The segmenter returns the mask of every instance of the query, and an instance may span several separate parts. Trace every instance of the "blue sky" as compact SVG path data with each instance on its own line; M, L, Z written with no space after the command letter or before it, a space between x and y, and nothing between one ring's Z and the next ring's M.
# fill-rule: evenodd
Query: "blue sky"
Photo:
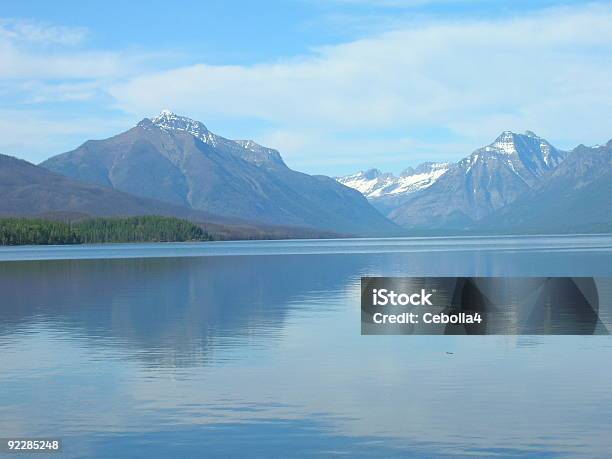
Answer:
M212 131L230 138L250 138L280 150L290 166L307 172L339 175L374 166L394 172L426 160L456 160L494 139L501 130L532 130L563 148L604 142L612 138L612 30L612 2L397 0L289 0L271 1L143 2L16 1L3 5L0 21L0 152L36 162L71 149L90 138L104 138L127 129L146 116L153 116L164 107L204 122Z

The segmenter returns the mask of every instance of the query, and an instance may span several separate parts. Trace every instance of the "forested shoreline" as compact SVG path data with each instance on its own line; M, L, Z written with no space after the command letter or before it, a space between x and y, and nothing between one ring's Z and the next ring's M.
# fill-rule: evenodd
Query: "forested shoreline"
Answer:
M105 217L91 218L68 222L36 218L0 218L0 245L52 245L98 243L157 242L171 242L204 241L212 240L211 236L199 226L191 222L173 217L151 216L137 216L133 217Z

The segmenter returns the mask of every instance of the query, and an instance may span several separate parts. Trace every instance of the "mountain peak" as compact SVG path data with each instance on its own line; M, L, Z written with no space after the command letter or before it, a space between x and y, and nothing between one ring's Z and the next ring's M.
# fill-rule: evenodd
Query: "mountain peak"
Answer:
M491 149L500 150L507 154L512 154L517 152L515 141L518 134L511 131L503 131L495 140L494 142L487 147L487 149Z
M172 120L177 120L183 118L185 118L176 114L170 110L168 109L163 109L158 115L151 118L151 121L155 124L159 124L165 122L163 121Z
M494 142L482 148L477 149L469 156L460 161L467 173L478 163L489 169L504 164L509 168L511 172L530 184L534 184L541 176L555 167L564 159L566 153L553 147L548 141L538 136L533 131L526 131L523 135L510 131L503 131Z
M524 134L519 134L509 130L505 130L495 139L496 140L485 148L486 151L496 151L508 154L516 154L523 144L531 144L538 145L543 148L549 144L546 141L537 135L532 131L527 130Z
M208 131L203 124L166 110L151 119L145 118L139 125L115 136L97 142L95 148L85 145L65 154L50 159L43 165L49 169L83 181L87 181L143 197L226 217L232 220L240 220L245 234L257 234L259 225L277 225L289 228L274 230L276 237L283 237L293 227L315 228L342 234L378 234L382 231L395 232L397 228L370 205L365 198L328 178L313 176L294 171L285 165L277 151L263 147L252 141L236 142ZM117 214L123 214L123 208L107 202L106 207ZM196 221L206 222L206 214ZM44 195L44 189L37 194Z
M180 116L168 109L163 109L160 114L150 119L145 118L137 125L146 129L149 129L154 126L166 132L181 131L189 133L203 142L215 144L215 136L211 133L208 130L204 124L200 122L184 116Z
M215 134L207 129L203 123L190 118L178 115L167 109L164 109L156 116L150 119L146 118L139 123L138 127L149 131L157 129L168 133L183 132L190 134L202 142L216 148L219 148L228 153L236 155L245 160L257 165L274 163L278 165L286 166L280 154L277 150L271 149L258 144L252 140L230 140Z
M167 109L164 109L156 116L151 119L152 123L163 129L185 130L192 133L192 129L198 132L208 131L207 130L204 124L190 118L178 115Z
M537 139L542 139L537 134L530 130L525 130L523 134L509 130L505 130L496 138L495 142L510 139L520 138L527 137Z

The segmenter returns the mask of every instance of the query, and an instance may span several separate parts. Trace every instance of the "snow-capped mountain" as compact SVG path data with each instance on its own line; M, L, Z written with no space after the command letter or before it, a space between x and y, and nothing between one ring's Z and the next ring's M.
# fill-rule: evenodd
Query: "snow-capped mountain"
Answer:
M491 164L498 162L507 166L518 176L531 185L538 181L540 177L556 167L565 157L568 153L556 149L549 142L528 130L523 134L517 134L510 131L504 131L493 143L477 150L459 162L459 167L468 172L474 167L479 167L484 164Z
M167 132L183 131L192 135L198 139L214 148L219 148L237 155L250 162L260 165L274 165L286 167L279 152L276 150L261 146L252 140L230 140L209 131L203 123L186 117L177 115L169 110L163 109L160 114L154 117L149 120L145 119L140 124L145 129L151 129L155 127Z
M488 230L501 230L507 232L572 233L594 232L609 233L612 229L612 140L606 144L589 147L581 145L570 152L564 160L537 185L519 197L516 201L494 213L479 223L479 227Z
M76 179L94 183L143 197L151 198L220 215L276 225L308 227L349 234L385 234L399 229L373 208L361 194L340 184L328 177L307 175L288 168L278 151L261 146L251 140L231 140L210 132L203 123L164 110L157 117L144 119L131 129L108 139L86 142L76 150L53 157L41 164L45 168Z
M191 119L186 117L177 115L167 109L163 109L160 114L150 119L151 124L167 132L176 131L184 131L192 135L200 140L213 146L218 145L218 137L210 132L203 123ZM144 127L148 126L148 123L144 123Z
M568 153L557 149L544 139L529 131L523 134L505 131L490 144L475 151L452 167L434 184L423 192L415 194L386 214L393 220L403 226L416 227L463 228L474 224L501 208L514 202L518 197L538 184L564 160Z
M524 192L534 187L563 161L568 153L557 149L544 139L529 131L522 134L505 131L490 144L477 150L457 163L425 163L417 168L404 171L399 177L373 169L337 179L341 183L359 190L380 210L392 220L405 227L465 227L489 215L493 212L511 203Z
M530 131L521 134L505 131L490 144L480 148L456 163L425 163L414 169L408 168L398 176L373 169L337 179L300 173L288 168L278 151L259 145L251 140L231 140L215 134L199 121L164 111L151 119L145 118L132 128L108 139L87 141L75 150L48 159L40 165L55 173L6 157L0 159L7 199L0 211L21 216L26 208L38 212L74 212L95 215L126 215L154 213L183 216L201 221L250 221L283 226L308 227L342 233L365 235L398 235L400 229L373 208L368 201L394 222L411 230L444 232L448 230L530 232L611 231L612 142L591 148L580 146L569 152L560 150ZM15 172L24 180L15 181Z
M352 175L341 177L335 179L346 186L356 189L370 199L381 198L387 196L395 196L420 191L430 186L442 176L449 168L451 164L445 163L424 163L415 168L406 168L398 177L391 173L383 173L377 169L364 170Z

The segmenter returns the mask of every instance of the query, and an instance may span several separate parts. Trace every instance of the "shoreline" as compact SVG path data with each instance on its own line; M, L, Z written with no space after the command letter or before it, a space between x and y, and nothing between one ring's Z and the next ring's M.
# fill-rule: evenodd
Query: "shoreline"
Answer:
M56 245L0 246L0 262L23 261L104 259L236 256L331 254L329 255L380 253L467 252L509 252L542 251L554 252L583 251L605 251L612 250L612 234L590 235L573 235L463 236L432 237L374 238L302 239L219 241L191 242L120 243Z

